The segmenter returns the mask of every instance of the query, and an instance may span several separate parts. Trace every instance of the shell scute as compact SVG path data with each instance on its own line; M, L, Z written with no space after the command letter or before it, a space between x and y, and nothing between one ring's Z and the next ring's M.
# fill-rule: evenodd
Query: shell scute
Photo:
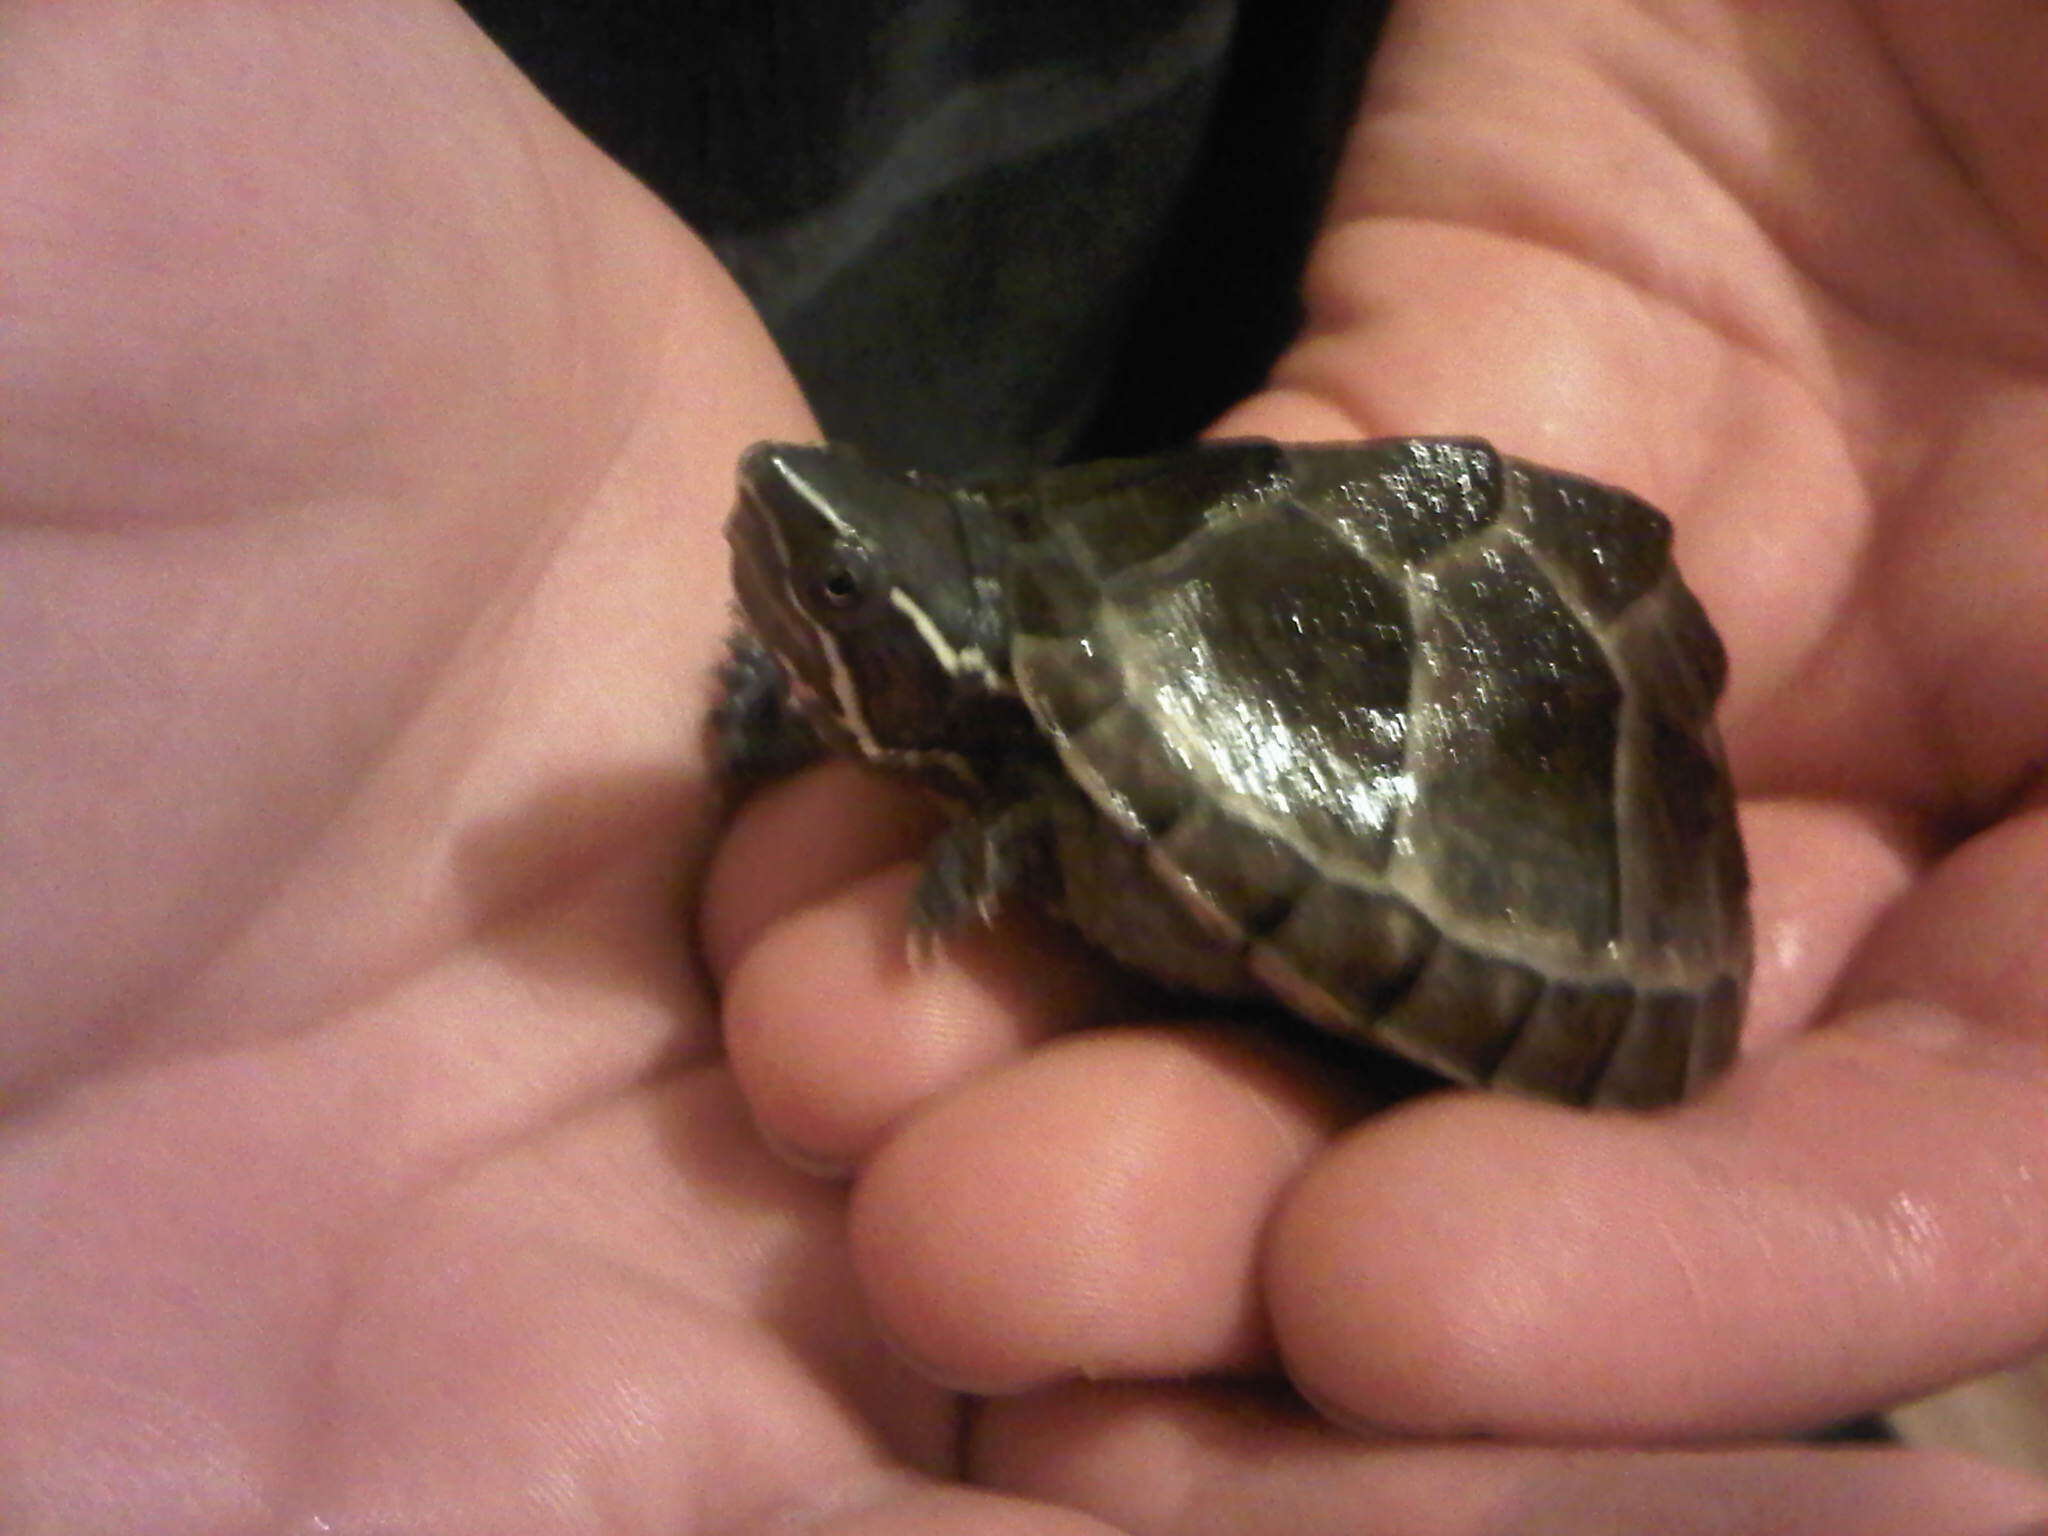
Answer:
M1018 634L1040 637L1073 637L1085 635L1095 622L1100 600L1099 577L1088 562L1076 559L1064 551L1056 558L1030 558L1016 562L1009 586L1010 615Z
M1558 572L1570 592L1596 620L1612 619L1663 579L1670 564L1671 527L1667 518L1634 496L1580 477L1516 465L1511 474L1512 500L1518 510L1516 519L1534 549Z
M1301 1012L1340 1033L1358 1034L1361 1016L1378 1016L1407 991L1441 940L1438 930L1401 897L1379 888L1320 879L1297 898L1284 920L1251 949L1251 968L1271 990Z
M1415 798L1407 832L1448 912L1478 923L1520 925L1565 964L1612 942L1619 932L1618 834L1614 809L1616 753L1623 690L1600 646L1525 552L1508 542L1467 548L1432 571L1426 617L1420 627L1417 748L1411 759Z
M1692 1081L1693 1053L1690 1043L1700 1024L1700 1000L1692 995L1648 990L1640 994L1624 1028L1613 1045L1588 1098L1591 1103L1623 1105L1670 1103L1683 1097ZM1675 1041L1684 1048L1672 1049Z
M1073 778L1130 836L1153 839L1183 819L1200 790L1199 781L1192 776L1189 764L1174 743L1161 736L1149 715L1126 697L1100 713L1069 739L1067 759Z
M1417 564L1490 525L1500 512L1505 481L1504 461L1492 447L1479 439L1391 439L1352 447L1295 449L1290 456L1293 497L1338 527L1367 558L1397 565Z
M1435 945L1407 988L1373 1019L1372 1033L1415 1060L1466 1080L1487 1082L1518 1039L1526 1017L1544 990L1544 978L1529 966L1511 958L1474 952L1454 942Z
M1713 750L1693 731L1667 717L1650 715L1638 733L1631 794L1623 798L1618 813L1636 858L1630 872L1635 885L1630 910L1635 922L1631 937L1642 951L1694 960L1746 946L1747 933L1730 932L1730 922L1741 921L1747 884L1746 866L1734 828L1734 809Z
M1203 532L1180 549L1140 566L1097 575L1098 608L1086 642L1114 659L1125 696L1172 752L1195 793L1228 804L1244 823L1370 867L1383 863L1401 805L1396 786L1406 749L1412 644L1406 594L1317 521L1284 504ZM1015 656L1019 685L1057 739L1116 795L1136 770L1118 741L1081 727L1065 696L1062 676L1071 664L1071 649L1020 635ZM1072 549L1054 543L1031 557L1035 565L1073 559Z
M1674 571L1670 571L1609 629L1610 644L1649 706L1691 727L1708 727L1726 679L1726 657L1718 638L1696 599L1677 579Z
M1274 495L1283 485L1284 449L1263 439L1204 443L1183 453L1150 458L1101 461L1042 472L1012 482L986 482L982 493L1017 536L1027 541L1064 533L1088 548L1091 566L1100 572L1140 564L1175 549L1232 505L1255 503Z
M1690 1025L1690 1050L1686 1083L1688 1091L1712 1081L1733 1063L1739 1043L1745 978L1724 974L1715 978L1700 995L1697 1014ZM1746 951L1747 936L1741 941Z
M1285 920L1303 893L1320 879L1312 863L1287 839L1242 822L1215 803L1198 801L1158 837L1158 851L1209 914L1212 930L1256 938L1270 933Z
M1493 1069L1490 1081L1499 1086L1582 1099L1591 1094L1611 1052L1637 1007L1636 992L1623 984L1585 985L1551 982L1523 1017L1520 1033Z

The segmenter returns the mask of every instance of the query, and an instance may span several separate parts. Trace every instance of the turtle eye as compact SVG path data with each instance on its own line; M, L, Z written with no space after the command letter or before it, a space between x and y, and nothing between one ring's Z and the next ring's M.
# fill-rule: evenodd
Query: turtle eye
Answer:
M841 610L852 608L860 602L864 594L864 584L859 574L846 564L836 564L823 571L816 583L816 595L821 606Z

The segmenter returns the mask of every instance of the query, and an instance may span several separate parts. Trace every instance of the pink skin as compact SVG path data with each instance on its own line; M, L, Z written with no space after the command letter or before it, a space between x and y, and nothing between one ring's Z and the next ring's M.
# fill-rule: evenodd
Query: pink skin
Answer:
M2048 403L2037 92L2045 23L2023 6L1567 6L1547 0L1415 0L1388 49L1311 282L1311 331L1231 427L1303 436L1456 428L1638 487L1678 515L1687 566L1735 651L1731 712L1765 923L1753 1063L1699 1108L1638 1122L1455 1096L1373 1120L1270 1048L1194 1027L1069 1034L1130 1005L1068 940L1022 919L905 968L900 901L927 813L847 769L793 781L746 807L724 840L696 730L726 617L720 522L742 445L811 428L760 327L699 245L552 114L451 8L34 1L0 11L0 572L0 1528L30 1532L755 1533L1097 1533L1357 1530L1360 1509L1401 1530L1998 1533L2048 1519L2048 1491L1952 1458L1872 1451L1544 1449L1537 1443L1754 1434L1871 1402L2019 1352L2048 1327L2048 1098L2039 949L2047 843L2027 779L2048 735L2041 453ZM1280 1366L1340 1423L1339 1431L1274 1391ZM1042 1390L967 1412L958 1388ZM1430 1440L1480 1426L1529 1445Z

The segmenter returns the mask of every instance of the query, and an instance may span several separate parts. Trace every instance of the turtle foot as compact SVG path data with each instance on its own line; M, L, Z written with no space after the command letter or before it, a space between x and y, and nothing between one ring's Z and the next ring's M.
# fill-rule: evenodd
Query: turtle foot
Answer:
M720 695L709 719L713 750L724 773L741 785L752 785L778 778L820 759L825 753L824 744L790 699L787 679L775 658L752 634L742 629L729 639L727 655L719 671Z
M910 902L909 925L914 950L923 946L936 934L954 931L973 923L989 926L1013 894L1032 891L1043 879L1047 864L1047 825L1043 807L1029 800L1009 805L991 815L960 820L947 827L933 843Z

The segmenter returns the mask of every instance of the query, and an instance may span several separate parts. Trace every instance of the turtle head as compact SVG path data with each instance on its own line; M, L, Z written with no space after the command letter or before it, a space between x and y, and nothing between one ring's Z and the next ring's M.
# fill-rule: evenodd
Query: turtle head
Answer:
M890 473L845 447L760 443L741 457L737 503L728 524L737 597L748 625L783 667L798 705L834 749L951 784L975 782L974 760L986 750L989 707L1011 694L1002 594L1000 533L987 508L936 479Z

